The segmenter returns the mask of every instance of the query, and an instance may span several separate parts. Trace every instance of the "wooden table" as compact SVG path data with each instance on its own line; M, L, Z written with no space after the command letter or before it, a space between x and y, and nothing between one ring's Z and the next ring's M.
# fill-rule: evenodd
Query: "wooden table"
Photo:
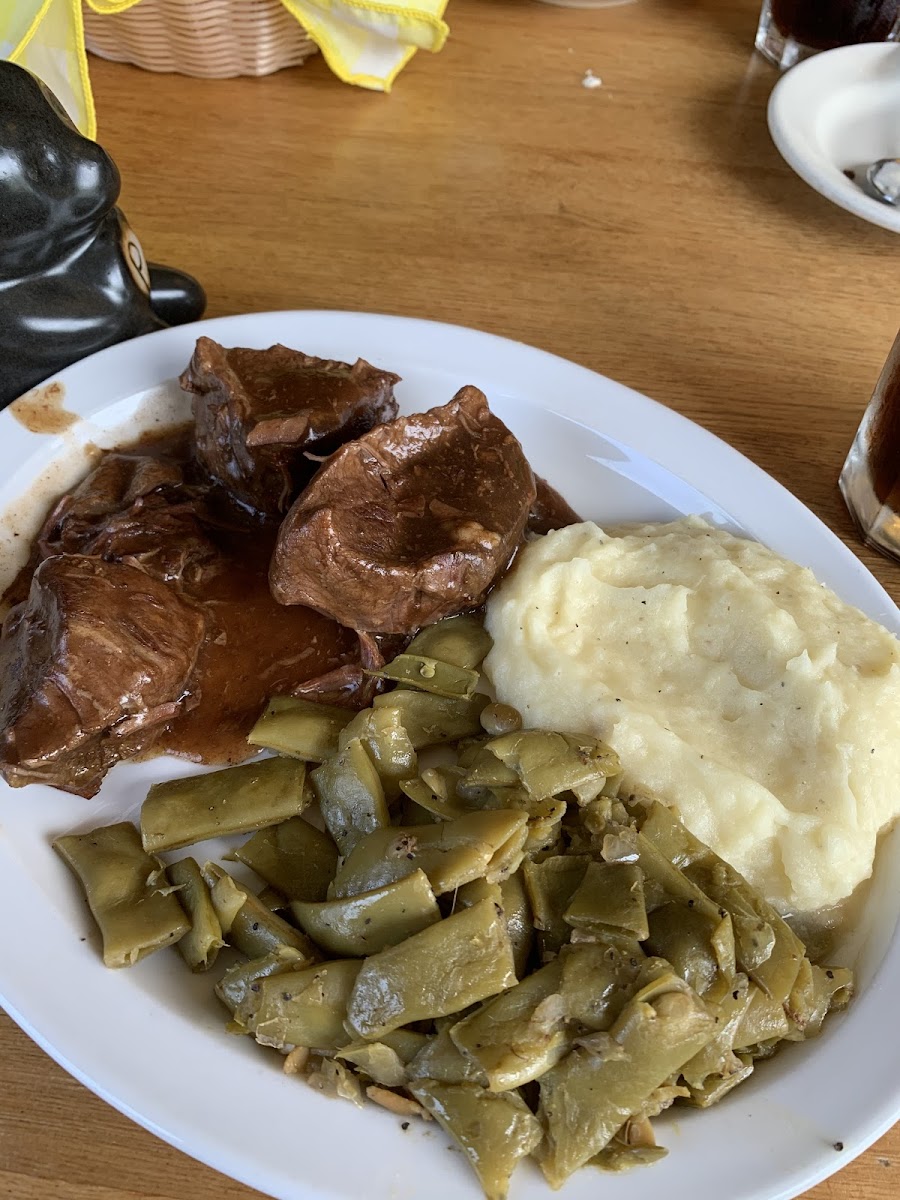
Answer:
M339 85L320 61L267 79L202 82L93 61L101 139L125 177L122 204L150 256L194 271L209 292L209 315L307 307L385 311L463 323L539 345L629 384L712 429L784 483L855 548L896 599L900 596L900 568L859 547L835 485L840 466L900 318L885 282L898 240L831 206L788 171L767 137L764 106L777 74L751 53L759 0L648 0L604 11L567 10L519 0L451 0L452 38L440 56L418 55L388 98ZM81 1088L0 1014L0 1194L12 1200L237 1200L254 1194L161 1143ZM887 1200L900 1192L900 1125L869 1152L810 1194L818 1200ZM595 91L580 86L588 67L604 80Z

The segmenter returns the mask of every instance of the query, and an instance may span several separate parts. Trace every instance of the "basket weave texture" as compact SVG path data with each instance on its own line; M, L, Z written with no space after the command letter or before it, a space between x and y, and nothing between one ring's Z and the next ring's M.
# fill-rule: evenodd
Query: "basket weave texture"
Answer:
M210 78L269 74L287 67L298 65L316 52L316 46L279 0L141 0L123 13L100 15L84 4L84 24L87 49L101 57L138 66L147 70Z

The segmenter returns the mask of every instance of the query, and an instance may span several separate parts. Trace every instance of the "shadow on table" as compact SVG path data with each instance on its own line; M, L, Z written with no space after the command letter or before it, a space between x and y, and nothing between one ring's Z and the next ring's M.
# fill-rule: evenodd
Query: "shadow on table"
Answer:
M766 104L780 74L751 51L744 73L735 84L704 95L697 105L697 130L715 156L720 168L730 175L735 189L752 193L754 198L790 217L807 232L814 230L826 245L845 245L848 240L865 237L869 248L881 253L898 249L897 235L868 223L828 201L795 174L779 154L768 131Z

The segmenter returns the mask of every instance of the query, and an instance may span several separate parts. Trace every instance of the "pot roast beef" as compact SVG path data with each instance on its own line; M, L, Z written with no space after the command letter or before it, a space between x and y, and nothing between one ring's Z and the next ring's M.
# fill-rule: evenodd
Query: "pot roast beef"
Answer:
M181 466L170 459L114 452L106 453L98 466L73 490L61 498L49 515L37 539L41 558L61 554L80 554L133 563L168 582L195 575L201 564L215 559L216 549L197 518L201 503L194 491L186 487Z
M61 555L43 560L34 573L28 599L10 613L4 630L0 684L0 771L12 787L40 781L87 797L95 795L110 764L148 746L162 726L179 711L203 636L204 620L201 611L160 580L133 565L78 555Z
M448 405L378 426L330 456L291 509L280 528L269 577L273 595L281 604L306 604L357 630L404 633L479 604L518 548L536 492L534 477L517 439L489 409L485 396L476 387L463 387Z
M180 385L194 394L195 452L199 464L241 503L262 514L281 515L318 466L308 455L327 456L341 444L396 416L397 408L392 389L400 377L378 369L361 359L352 365L316 358L278 344L265 350L226 349L208 337L200 337Z

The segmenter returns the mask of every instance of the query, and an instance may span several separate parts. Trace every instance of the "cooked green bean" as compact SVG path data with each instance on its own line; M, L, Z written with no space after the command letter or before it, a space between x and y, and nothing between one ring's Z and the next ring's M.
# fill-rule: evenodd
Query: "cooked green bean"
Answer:
M727 1081L733 1087L751 1072L743 1070L745 1065L733 1050L736 1035L751 1002L752 995L747 976L741 975L724 986L711 1008L718 1020L715 1036L683 1068L683 1080L690 1090L693 1101L701 1107L709 1107L711 1094L723 1095L720 1085ZM704 999L710 1004L711 994Z
M175 895L167 889L161 891L157 884L161 871L159 861L144 851L137 829L129 822L121 822L79 835L65 835L54 839L53 846L81 883L88 905L101 933L105 966L116 968L131 965L161 947L174 944L190 930L190 923Z
M526 820L524 813L500 811L470 813L457 819L433 825L391 827L374 831L360 841L343 862L334 880L334 897L342 898L378 888L421 869L425 872L436 895L440 895L488 872L507 844L522 838Z
M176 894L191 923L191 929L177 942L177 948L187 964L194 971L202 971L210 968L214 963L220 948L224 946L221 925L212 904L209 889L195 860L189 857L171 864L167 869L168 880L177 890Z
M288 946L280 946L274 951L259 958L243 961L228 969L215 986L215 994L233 1014L247 998L254 985L262 979L275 974L297 969L305 965L305 960L299 952Z
M400 784L401 792L427 813L441 820L451 820L463 815L471 806L461 804L455 795L450 799L441 786L430 787L423 776L404 779ZM437 782L437 777L432 773L431 778Z
M569 1175L602 1150L630 1117L638 1113L648 1096L675 1074L713 1037L716 1022L696 993L672 973L649 982L628 1002L612 1030L612 1037L624 1050L623 1058L593 1055L587 1048L575 1048L540 1080L540 1113L547 1133L540 1164L551 1186L559 1188Z
M719 975L719 966L711 941L713 931L707 918L695 910L679 903L667 903L650 914L648 936L645 948L647 953L663 958L670 962L677 974L701 995L705 994Z
M450 699L410 690L393 692L375 697L373 704L374 709L392 708L397 711L400 720L416 750L460 739L480 732L480 713L489 701L487 695L475 694L468 700Z
M516 983L510 941L501 915L491 901L485 900L446 919L364 961L349 1003L347 1019L349 1028L362 1038L376 1039L388 1031L416 1021L454 1013Z
M426 627L417 634L407 648L407 654L426 656L457 667L472 670L478 668L492 646L492 639L478 619L468 613L454 617L448 618Z
M523 978L534 942L533 916L522 869L509 875L500 882L501 904L512 946L517 978Z
M326 952L343 957L372 955L391 945L395 945L439 920L441 916L433 891L424 872L416 869L412 874L376 889L349 897L316 903L293 901L290 906L293 916L302 929Z
M309 801L304 789L305 765L287 758L270 758L236 767L156 784L151 787L141 810L141 831L144 848L149 852L172 850L217 836L252 831L299 814Z
M529 976L508 990L488 1001L451 1028L450 1037L463 1053L478 1063L487 1076L489 1089L496 1092L508 1091L535 1079L560 1060L570 1047L570 1036L566 1029L566 1006L561 992L562 966L558 959Z
M235 1013L235 1020L247 1029L259 1043L275 1047L300 1046L321 1051L336 1051L352 1041L345 1027L347 1004L360 968L360 961L337 959L301 969L275 974L258 980L258 989L250 991Z
M642 825L641 832L719 907L730 913L734 921L738 963L764 991L779 1003L784 1004L790 996L805 956L804 946L780 915L734 870L686 829L666 807L654 801ZM755 923L770 929L773 939L770 955L760 961L760 948L755 939L749 946L749 960L745 961L743 954L748 948L740 943L740 930ZM736 922L745 918L740 927Z
M216 864L209 862L202 869L203 876L209 887L212 903L220 922L223 934L229 944L250 958L258 958L287 946L302 954L306 962L315 962L319 956L314 946L305 936L262 904L259 899L236 881Z
M733 1048L736 1052L753 1049L768 1042L785 1039L791 1031L791 1025L785 1013L783 1004L768 995L755 984L751 984L749 1002L736 1029L733 1041Z
M472 697L479 682L479 673L475 670L455 666L436 658L408 652L397 656L380 670L369 672L372 676L413 687L423 692L450 699L467 700Z
M275 697L249 733L248 742L252 745L262 747L309 762L322 762L337 751L339 734L355 715L350 710L291 697Z
M545 959L559 951L560 947L570 940L571 928L562 916L585 875L591 860L585 855L558 855L546 859L540 863L529 860L523 864L524 882L534 916L534 924L538 932L542 954Z
M451 1026L449 1025L427 1039L426 1044L408 1064L407 1073L410 1080L427 1079L450 1083L472 1082L487 1086L487 1076L476 1061L461 1052L452 1040L450 1032Z
M601 940L609 940L624 933L629 941L644 940L649 936L648 919L644 901L643 876L637 864L624 862L591 862L563 914L565 922L581 934Z
M288 900L320 901L324 899L337 870L338 852L331 836L316 828L302 817L297 817L259 831L231 853L231 857L245 864Z
M540 730L525 730L510 733L489 742L487 747L506 765L514 769L529 791L537 797L555 796L565 791L572 791L580 803L587 803L599 795L608 776L619 774L621 768L617 756L607 745L588 735L576 736Z
M402 723L400 711L395 707L364 709L342 730L338 740L338 749L343 751L354 738L361 740L375 767L388 798L394 800L400 793L401 781L412 777L417 769L417 754L408 733Z
M569 1017L590 1030L605 1031L610 1028L635 990L639 971L646 961L641 954L629 954L617 946L603 946L596 943L564 947L560 954L562 969L562 982L561 987Z
M352 1043L337 1052L336 1057L351 1063L375 1083L383 1087L394 1088L406 1085L409 1081L408 1065L427 1044L428 1039L424 1034L399 1029L384 1035L381 1041Z
M357 843L373 830L389 826L390 822L383 786L373 763L359 739L354 739L341 750L314 770L310 777L325 823L341 854L349 854Z
M409 1085L413 1095L459 1145L478 1175L487 1200L506 1200L511 1175L520 1160L532 1152L541 1140L541 1126L522 1100L514 1094L497 1095L472 1083L452 1084L424 1080Z

